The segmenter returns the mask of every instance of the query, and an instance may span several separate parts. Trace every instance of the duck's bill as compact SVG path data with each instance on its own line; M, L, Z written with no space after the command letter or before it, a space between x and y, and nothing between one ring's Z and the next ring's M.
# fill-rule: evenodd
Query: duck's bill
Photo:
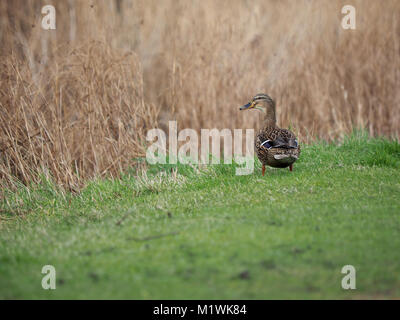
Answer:
M252 108L252 103L250 102L248 103L247 104L240 107L240 110L245 110L250 108L251 106Z

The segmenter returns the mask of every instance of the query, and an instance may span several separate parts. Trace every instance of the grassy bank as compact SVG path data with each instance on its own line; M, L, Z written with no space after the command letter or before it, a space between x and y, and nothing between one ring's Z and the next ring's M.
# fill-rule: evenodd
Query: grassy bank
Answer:
M176 173L169 165L151 167L146 175L127 174L120 180L103 180L93 182L78 195L63 193L47 183L8 194L1 204L0 245L0 298L129 298L142 299L237 298L241 299L296 298L391 298L400 297L400 181L400 144L393 142L354 135L339 144L318 143L303 147L302 154L293 171L269 168L263 178L258 161L254 174L247 176L235 176L235 165L216 165L200 170L187 166L179 166ZM341 288L341 268L348 264L355 266L357 273L357 289L346 291ZM41 289L42 265L54 265L57 271L57 290Z

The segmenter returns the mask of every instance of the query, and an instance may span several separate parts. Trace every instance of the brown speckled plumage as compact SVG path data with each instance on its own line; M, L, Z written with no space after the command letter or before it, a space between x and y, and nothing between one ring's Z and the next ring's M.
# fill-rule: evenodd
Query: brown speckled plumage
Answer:
M272 167L283 168L287 167L292 164L296 161L300 154L300 146L295 143L296 139L295 135L290 131L286 129L281 129L277 127L267 126L260 130L256 137L255 142L255 147L256 153L261 163ZM274 147L269 149L266 147L260 145L266 140L275 141L278 139L282 140L282 147ZM276 155L288 155L289 157L284 159L278 160L273 157Z
M255 147L256 153L263 166L263 173L264 175L265 165L278 168L285 168L289 166L292 168L292 164L297 160L300 155L300 147L294 134L289 130L280 128L276 126L275 103L267 94L257 94L250 102L241 108L241 110L252 109L252 108L262 110L265 114L264 125L255 138Z

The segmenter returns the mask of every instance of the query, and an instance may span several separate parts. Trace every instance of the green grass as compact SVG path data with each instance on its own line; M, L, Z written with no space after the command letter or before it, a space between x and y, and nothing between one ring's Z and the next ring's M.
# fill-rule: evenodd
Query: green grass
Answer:
M80 195L65 194L47 182L8 194L1 205L0 244L0 299L116 298L153 299L219 299L344 298L400 298L400 143L381 139L370 139L363 135L355 134L340 144L318 143L302 147L302 154L293 171L268 168L264 178L258 162L254 173L248 176L235 176L235 165L210 166L200 171L189 166L178 165L178 175L174 179L168 165L151 167L146 176L138 178L128 174L120 180L93 181ZM57 271L57 290L41 289L42 265L54 265ZM357 269L357 290L343 290L341 268L349 263Z

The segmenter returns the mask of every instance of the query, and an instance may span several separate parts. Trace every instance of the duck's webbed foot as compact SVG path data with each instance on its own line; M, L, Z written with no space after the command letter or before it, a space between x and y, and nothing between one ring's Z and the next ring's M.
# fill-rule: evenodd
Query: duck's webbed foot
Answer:
M290 164L289 169L292 173L293 170L293 164Z
M264 164L262 167L262 176L266 175L265 174L265 171L266 169Z

